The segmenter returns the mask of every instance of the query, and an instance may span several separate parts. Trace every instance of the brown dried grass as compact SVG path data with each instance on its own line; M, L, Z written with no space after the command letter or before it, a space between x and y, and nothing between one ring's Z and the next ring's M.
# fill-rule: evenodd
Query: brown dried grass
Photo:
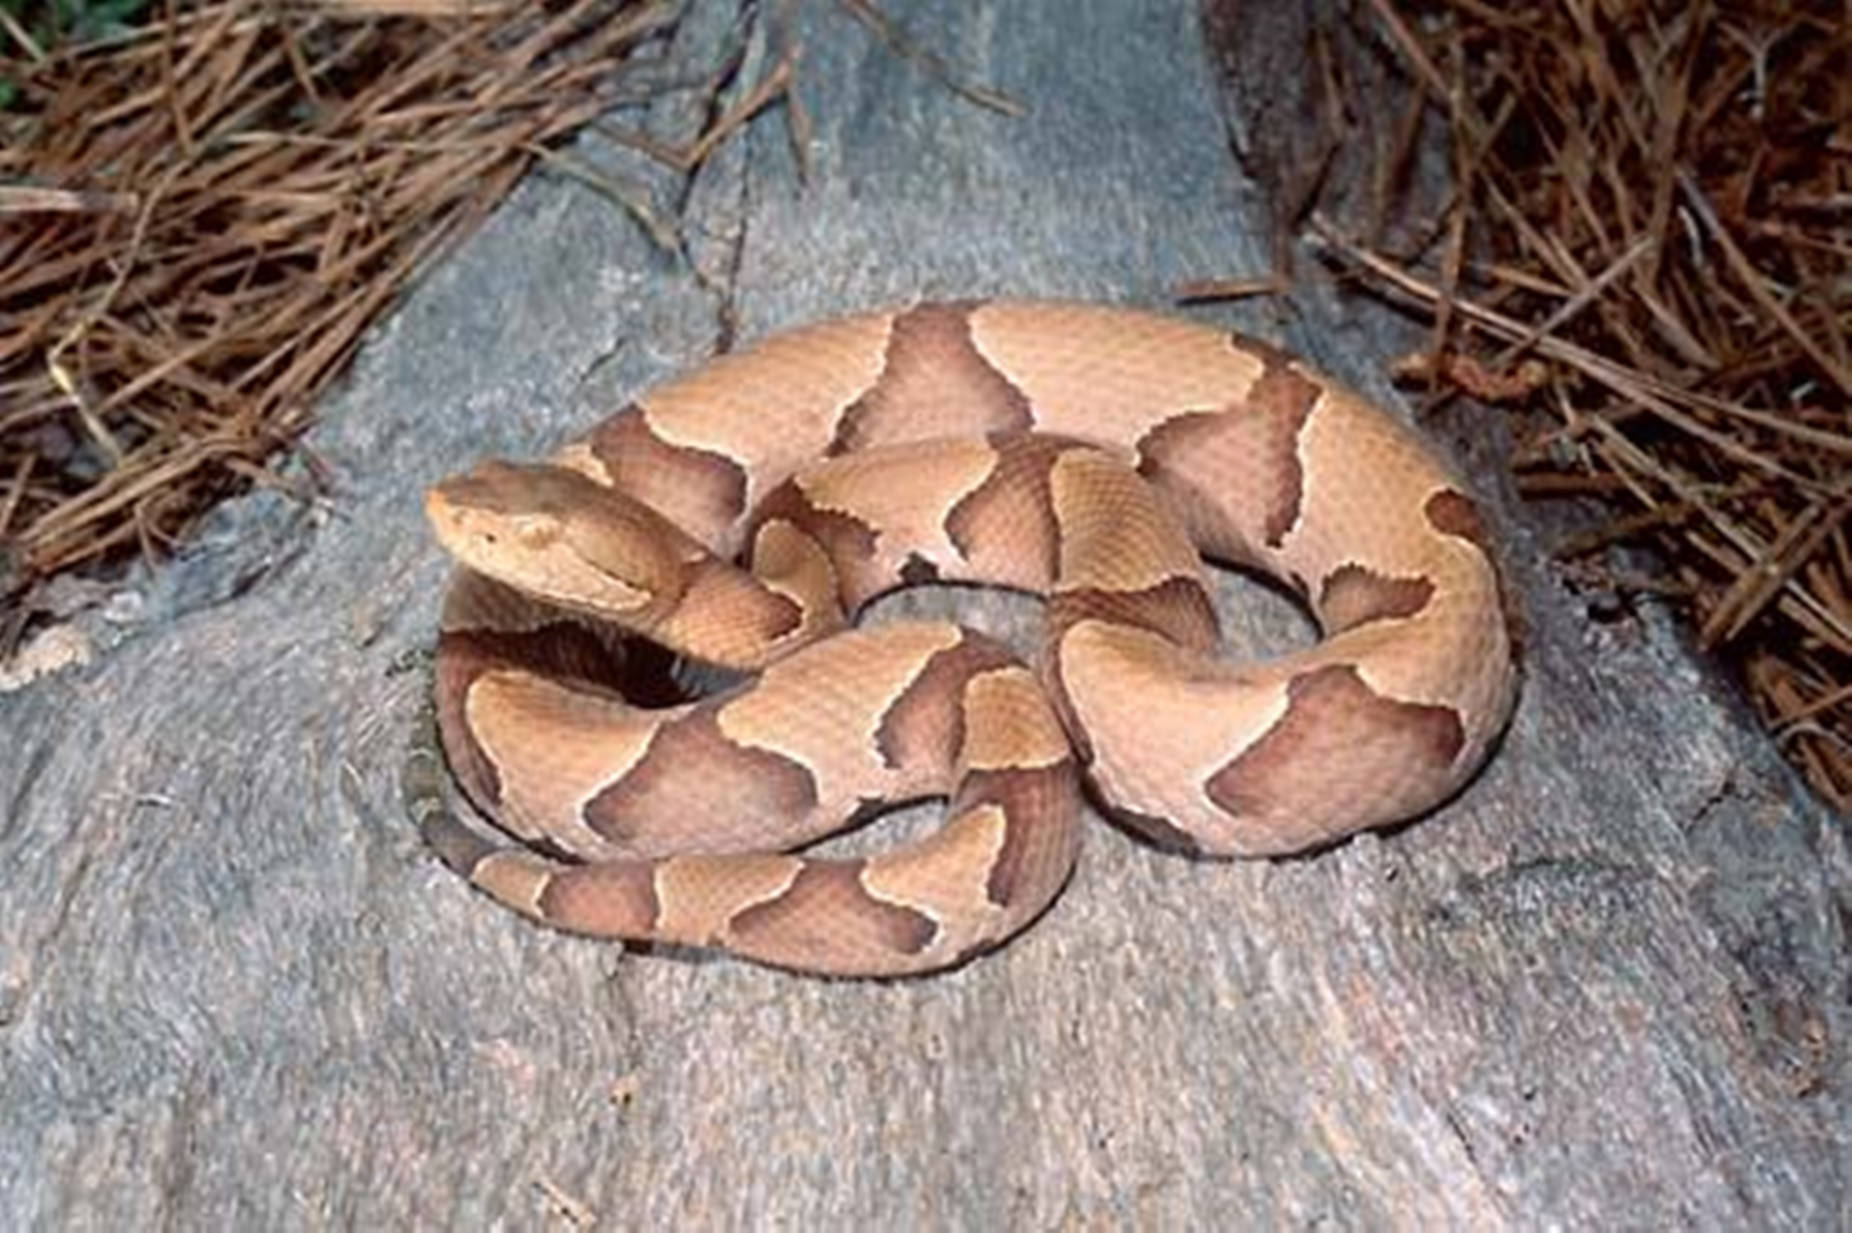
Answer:
M1449 120L1455 176L1448 207L1421 242L1395 256L1313 218L1324 240L1377 284L1431 312L1434 342L1419 367L1440 387L1545 407L1550 417L1517 457L1521 488L1535 495L1592 494L1624 505L1606 526L1560 548L1572 575L1625 594L1644 589L1688 602L1700 646L1728 653L1784 751L1832 804L1852 808L1852 389L1852 9L1819 0L1692 4L1669 0L1583 0L1510 7L1469 0L1373 0L1374 13L1412 80ZM1651 544L1668 564L1666 578L1619 577L1605 549L1622 542Z
M0 34L0 73L19 88L0 125L0 655L26 612L28 588L56 571L169 547L212 500L255 483L280 483L272 463L308 423L315 395L341 369L366 325L432 253L484 215L535 160L610 105L631 49L674 18L673 3L584 1L558 5L334 2L285 6L255 3L171 4L143 29L99 42L45 50L11 22Z

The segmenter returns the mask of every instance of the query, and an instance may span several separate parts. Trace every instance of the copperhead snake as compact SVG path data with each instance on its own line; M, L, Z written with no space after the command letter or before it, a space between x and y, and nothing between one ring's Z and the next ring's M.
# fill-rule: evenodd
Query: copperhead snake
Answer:
M1455 792L1477 770L1510 714L1518 681L1514 626L1485 524L1453 473L1391 415L1270 346L1208 326L1138 311L1066 302L932 303L828 321L764 339L647 391L542 465L488 462L427 491L427 518L460 569L444 600L433 698L446 761L469 799L507 834L492 841L441 809L422 813L424 835L444 861L504 905L571 932L725 949L776 966L845 975L925 973L997 945L1036 917L1062 889L1077 855L1083 781L1117 818L1165 843L1212 855L1288 854L1420 814ZM1033 668L984 635L939 621L848 628L859 607L894 587L930 580L1007 586L1047 597L1047 638ZM1221 660L1202 557L1266 571L1303 598L1325 635L1315 646L1260 663ZM946 823L925 838L864 860L786 854L880 802L948 796ZM756 673L727 693L664 707L633 705L611 683L643 639L694 659Z

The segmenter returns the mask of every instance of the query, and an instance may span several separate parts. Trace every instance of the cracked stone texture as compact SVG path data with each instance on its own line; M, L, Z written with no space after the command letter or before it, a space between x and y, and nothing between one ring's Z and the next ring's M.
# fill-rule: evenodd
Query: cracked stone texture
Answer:
M1160 304L1181 279L1265 269L1266 235L1228 146L1247 118L1226 113L1194 5L1179 0L890 0L885 9L966 72L1028 102L1024 120L977 109L894 58L833 4L799 10L803 94L815 127L805 187L777 112L728 143L688 188L593 139L581 154L648 185L688 236L689 261L667 259L607 197L540 174L381 324L310 441L340 481L330 512L260 495L225 508L196 547L113 602L98 661L0 697L0 1226L49 1227L559 1227L561 1194L597 1227L972 1227L1409 1226L1842 1227L1846 1219L1847 871L1843 838L1660 613L1593 626L1547 567L1548 536L1503 486L1497 417L1464 415L1433 427L1486 494L1533 622L1527 689L1508 740L1485 776L1429 820L1307 859L1243 864L1183 861L1094 825L1072 886L1041 923L1005 950L946 976L903 983L838 983L564 937L515 920L434 865L398 807L396 781L446 566L420 523L419 489L484 452L532 455L722 340L893 299L1010 291ZM1410 344L1407 323L1332 293L1312 272L1291 301L1206 318L1242 323L1382 396L1381 359ZM746 37L745 84L770 63L753 7L703 0L679 24L666 55L698 68ZM1264 651L1306 636L1303 622L1269 591L1230 581L1236 647ZM959 597L957 608L1019 639L1033 632L1034 606ZM684 96L633 118L685 140L704 113ZM1253 38L1286 38L1257 8ZM879 614L950 602L934 593Z

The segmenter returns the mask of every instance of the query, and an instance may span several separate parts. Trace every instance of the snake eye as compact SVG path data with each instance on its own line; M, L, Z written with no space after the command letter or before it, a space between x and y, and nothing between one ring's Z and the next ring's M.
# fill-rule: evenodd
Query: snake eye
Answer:
M519 544L530 549L542 549L554 544L561 538L560 522L556 518L542 516L517 519L513 526L514 537Z

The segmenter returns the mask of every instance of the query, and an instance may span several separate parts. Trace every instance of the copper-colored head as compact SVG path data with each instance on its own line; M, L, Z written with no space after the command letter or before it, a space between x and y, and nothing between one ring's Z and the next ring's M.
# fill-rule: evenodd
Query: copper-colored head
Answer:
M646 506L563 467L488 461L463 474L443 480L426 491L426 514L441 545L462 565L529 594L577 611L616 618L673 603L684 587L684 568L675 548L683 537Z

